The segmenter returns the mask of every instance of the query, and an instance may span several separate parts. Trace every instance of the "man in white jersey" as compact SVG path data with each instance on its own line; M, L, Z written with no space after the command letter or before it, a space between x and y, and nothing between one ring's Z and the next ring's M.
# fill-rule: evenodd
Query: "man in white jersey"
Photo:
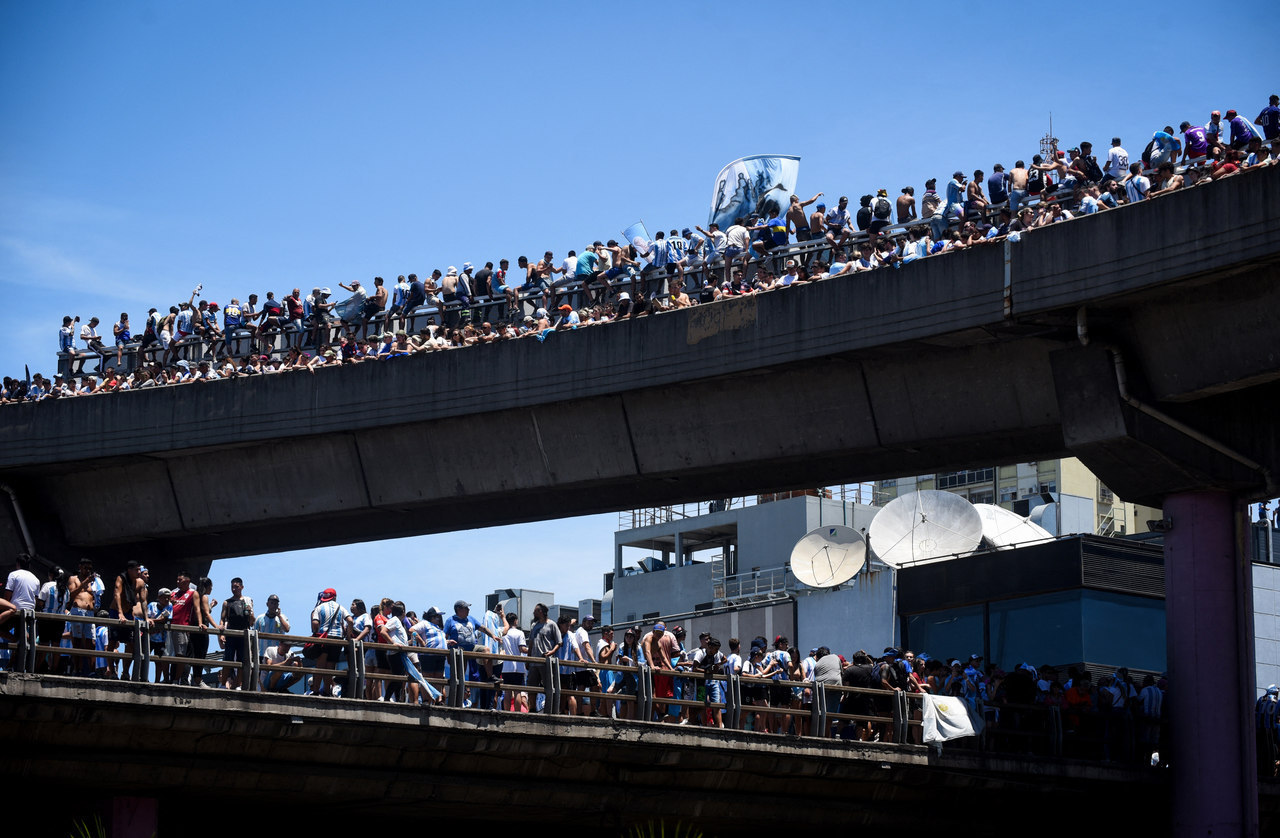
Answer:
M19 613L24 610L35 610L40 591L40 582L38 577L30 571L31 556L22 552L17 557L15 570L8 575L3 592L0 596L0 634L9 635Z
M1108 154L1106 163L1104 167L1105 176L1103 180L1104 185L1107 180L1119 180L1125 177L1129 169L1129 157L1127 152L1121 145L1120 137L1113 137L1112 146Z

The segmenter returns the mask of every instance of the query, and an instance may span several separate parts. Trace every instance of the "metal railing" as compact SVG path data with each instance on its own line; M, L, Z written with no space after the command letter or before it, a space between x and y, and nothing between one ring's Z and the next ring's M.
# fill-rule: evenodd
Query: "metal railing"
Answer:
M298 684L312 678L310 694L319 694L324 679L334 679L344 700L379 700L385 686L388 698L405 698L402 686L429 684L438 695L419 696L425 710L433 705L512 713L513 699L522 693L532 697L527 712L563 718L569 711L570 700L586 703L596 714L628 721L677 720L709 728L906 745L921 745L922 694L807 681L764 679L681 661L675 670L660 670L643 664L625 665L498 654L479 648L469 651L383 644L347 638L302 636L169 625L166 631L242 638L246 652L245 661L227 662L211 657L169 655L152 644L151 629L145 621L49 614L24 610L17 616L8 669L36 676L49 670L48 656L69 656L74 673L76 660L102 659L112 671L118 662L130 663L129 681L144 689L153 668L171 666L234 670L240 675L242 692L281 692L281 683ZM1051 705L978 704L976 709L988 722L981 737L949 742L947 746L984 751L1115 760L1142 757L1135 738L1138 726L1127 713L1080 713ZM125 636L109 642L109 648L70 648L37 643L37 625L51 621L116 629ZM401 655L445 659L433 675L369 671L365 657L380 651L390 656ZM330 660L322 667L298 655L276 665L257 655L258 641L288 642L300 651L311 643ZM477 672L494 671L507 662L522 664L538 683L508 683L497 677L470 677ZM594 673L583 685L580 672Z

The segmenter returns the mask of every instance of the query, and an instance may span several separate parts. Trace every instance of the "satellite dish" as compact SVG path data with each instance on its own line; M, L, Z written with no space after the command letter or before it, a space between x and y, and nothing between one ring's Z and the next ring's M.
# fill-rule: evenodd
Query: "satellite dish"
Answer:
M1036 523L1000 506L989 504L973 504L982 519L983 537L996 549L1008 549L1027 543L1052 540L1054 536Z
M900 496L889 503L872 518L869 535L873 552L883 563L894 567L968 555L980 545L983 533L982 520L976 509L963 497L941 490L922 490Z
M866 541L860 533L849 527L836 525L817 528L809 532L798 541L791 554L790 567L796 579L808 586L818 588L830 588L842 584L855 576L864 566L866 558Z

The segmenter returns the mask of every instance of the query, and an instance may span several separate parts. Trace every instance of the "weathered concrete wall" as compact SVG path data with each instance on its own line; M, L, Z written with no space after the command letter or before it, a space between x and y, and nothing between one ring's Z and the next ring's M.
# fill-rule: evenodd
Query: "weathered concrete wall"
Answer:
M571 722L484 712L436 710L289 696L265 696L63 679L0 675L0 735L7 744L0 777L37 801L45 788L52 800L72 789L99 795L144 793L161 799L161 835L189 824L194 806L213 801L224 807L289 804L291 814L312 817L304 802L325 801L323 820L328 826L377 815L381 824L441 819L510 825L513 811L527 824L619 827L657 817L714 826L718 835L769 825L880 828L925 822L958 805L970 811L1001 812L991 826L1041 816L1045 808L1108 811L1112 826L1151 826L1169 806L1162 775L1133 769L1075 762L931 753L925 748L789 739L670 726L585 720ZM790 801L794 806L759 805L762 799ZM1125 806L1138 793L1147 806Z

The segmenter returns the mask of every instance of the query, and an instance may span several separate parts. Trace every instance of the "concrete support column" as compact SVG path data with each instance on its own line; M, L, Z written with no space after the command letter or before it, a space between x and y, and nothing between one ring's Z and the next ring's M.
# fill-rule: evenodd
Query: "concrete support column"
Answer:
M159 805L157 799L140 797L114 797L111 803L110 832L111 838L151 838L157 834Z
M618 580L622 578L623 562L623 548L621 544L615 544L614 574L615 586Z
M1177 836L1257 836L1257 787L1253 724L1253 614L1249 567L1241 542L1245 508L1223 492L1187 492L1167 497L1163 509L1172 526L1166 537L1166 610L1170 683L1174 829Z
M674 550L676 565L678 567L683 567L685 564L685 559L682 532L676 530L674 537Z

